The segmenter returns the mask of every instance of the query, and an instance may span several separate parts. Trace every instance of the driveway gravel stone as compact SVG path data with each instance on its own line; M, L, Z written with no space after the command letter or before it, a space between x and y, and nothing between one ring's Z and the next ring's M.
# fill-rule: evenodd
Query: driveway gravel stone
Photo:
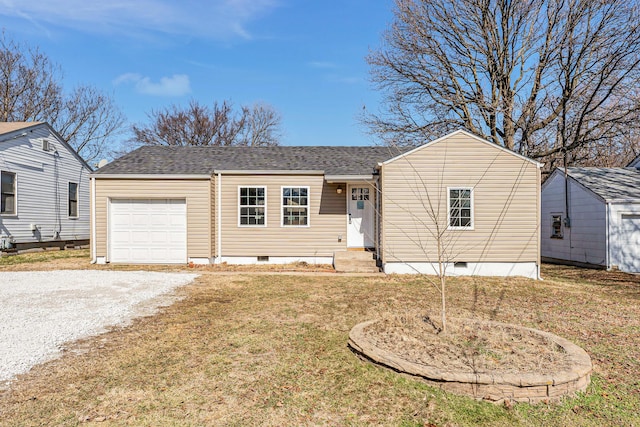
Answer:
M0 272L0 382L9 381L17 375L26 372L33 366L59 356L64 344L101 333L113 326L126 324L137 316L149 314L159 307L170 304L176 299L170 295L173 290L194 280L197 274L131 271L65 270L66 271Z

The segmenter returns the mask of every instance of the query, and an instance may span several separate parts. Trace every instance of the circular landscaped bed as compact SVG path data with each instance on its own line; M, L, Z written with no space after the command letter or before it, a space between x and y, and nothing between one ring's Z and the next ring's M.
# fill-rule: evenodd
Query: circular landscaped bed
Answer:
M494 402L512 401L533 403L554 401L578 391L584 391L589 384L592 367L590 358L584 350L567 340L553 334L530 328L484 320L466 319L449 319L447 333L440 333L427 317L416 315L396 315L362 323L355 326L349 334L349 346L360 356L379 365L413 376L448 391Z

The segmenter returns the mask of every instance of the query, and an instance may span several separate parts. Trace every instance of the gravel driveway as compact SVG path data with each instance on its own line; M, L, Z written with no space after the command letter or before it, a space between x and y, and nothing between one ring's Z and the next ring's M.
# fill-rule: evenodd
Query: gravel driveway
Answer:
M174 300L166 295L176 288L193 281L197 274L145 272L119 272L111 271L79 270L75 271L10 272L0 272L0 382L8 380L18 374L26 372L33 366L59 356L62 344L104 332L110 326L125 324L136 316L149 313L150 309L169 304Z

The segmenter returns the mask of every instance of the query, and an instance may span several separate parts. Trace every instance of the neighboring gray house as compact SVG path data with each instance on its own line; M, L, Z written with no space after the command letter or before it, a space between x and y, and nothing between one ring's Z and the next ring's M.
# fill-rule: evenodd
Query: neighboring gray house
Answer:
M544 261L573 263L579 265L615 268L628 272L640 272L640 171L633 167L621 168L569 167L567 171L566 182L564 169L557 168L542 186L541 255Z
M56 246L62 247L68 244L87 244L89 237L89 176L91 169L79 156L47 123L29 122L2 122L0 126L0 249L24 249L33 247Z

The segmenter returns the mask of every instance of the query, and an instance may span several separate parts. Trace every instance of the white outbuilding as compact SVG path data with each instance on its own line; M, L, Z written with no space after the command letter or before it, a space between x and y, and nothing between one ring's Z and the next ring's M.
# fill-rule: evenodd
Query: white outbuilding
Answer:
M628 272L640 272L640 172L633 162L630 167L620 168L574 167L556 169L541 187L541 256L544 261L608 268L616 268Z

